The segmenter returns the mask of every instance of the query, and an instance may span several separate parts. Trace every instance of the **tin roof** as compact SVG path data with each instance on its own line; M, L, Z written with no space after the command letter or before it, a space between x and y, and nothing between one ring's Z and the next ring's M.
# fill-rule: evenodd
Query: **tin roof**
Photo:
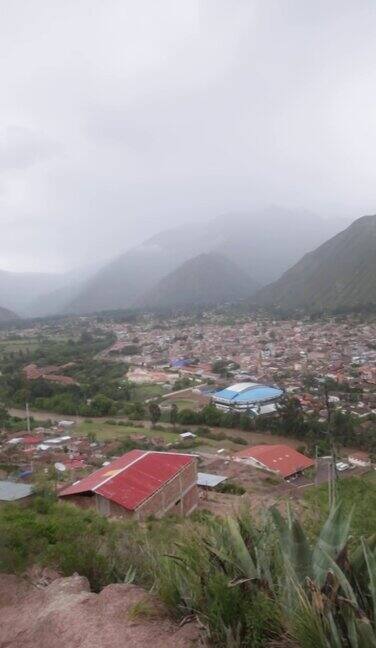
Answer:
M97 493L129 510L135 510L143 502L156 492L186 466L196 459L192 456L185 454L134 450L125 454L99 470L61 491L60 496L66 496L90 492Z
M198 472L197 477L197 485L202 486L213 488L223 482L227 480L226 476L217 475L206 473Z
M235 457L241 459L254 459L262 464L268 469L278 473L285 478L310 467L314 466L314 461L308 458L291 447L284 445L256 445L258 446L249 447L236 453Z
M9 481L0 481L0 501L15 501L27 497L32 494L33 490L32 486Z

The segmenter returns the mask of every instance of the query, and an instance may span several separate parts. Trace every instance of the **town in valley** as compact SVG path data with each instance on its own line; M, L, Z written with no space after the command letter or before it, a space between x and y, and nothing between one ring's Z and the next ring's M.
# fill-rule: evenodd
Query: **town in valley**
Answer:
M49 483L59 497L87 506L89 502L105 515L135 515L140 519L174 513L186 515L196 508L224 516L245 503L255 514L270 505L291 502L298 508L303 505L305 492L319 485L357 475L372 480L376 449L376 321L372 316L350 315L285 319L262 313L236 313L227 308L206 310L199 313L163 315L119 313L36 320L2 328L0 342L1 435L0 439L1 501L31 499L42 483ZM112 493L127 491L126 475L135 480L133 472L144 463L150 472L149 489L137 482L140 493L133 503ZM181 487L152 506L156 492L170 491L173 479L178 479ZM104 480L114 484L100 495L96 487ZM181 470L189 472L189 480L181 486Z

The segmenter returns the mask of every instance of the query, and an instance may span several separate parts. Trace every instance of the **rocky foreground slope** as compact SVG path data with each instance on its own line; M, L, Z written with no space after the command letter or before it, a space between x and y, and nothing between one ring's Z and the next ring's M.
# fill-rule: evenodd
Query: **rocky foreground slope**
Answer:
M38 587L22 578L7 574L0 574L0 648L143 648L148 645L157 648L191 648L199 645L198 631L195 625L191 623L179 627L168 619L161 604L143 590L133 585L115 584L107 586L98 594L90 592L89 584L86 578L77 575L65 578L57 578L45 587Z

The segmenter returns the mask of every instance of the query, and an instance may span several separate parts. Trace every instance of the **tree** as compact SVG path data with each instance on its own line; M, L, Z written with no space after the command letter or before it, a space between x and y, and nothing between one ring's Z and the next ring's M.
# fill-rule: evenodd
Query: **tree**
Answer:
M97 439L96 432L92 430L89 430L87 434L87 437L90 442L91 443L97 442L96 441Z
M3 428L8 421L9 419L9 414L6 408L0 403L0 428Z
M106 396L102 394L97 394L93 399L91 403L91 410L95 416L111 415L116 413L116 405L114 401Z
M170 421L172 425L174 430L175 430L176 425L178 416L178 409L176 404L174 403L173 403L170 410Z
M181 425L190 425L202 423L202 417L200 417L200 414L189 408L184 408L178 412L178 417L177 415L178 420Z
M160 408L158 404L154 402L153 402L149 404L149 413L152 426L154 428L156 424L159 420L161 416L161 412Z
M284 433L291 436L299 437L304 436L305 430L303 411L299 400L294 397L285 397L278 403L277 407L279 415L280 424Z
M221 412L216 408L214 404L209 404L203 408L202 412L204 419L205 424L211 427L219 427L221 424Z

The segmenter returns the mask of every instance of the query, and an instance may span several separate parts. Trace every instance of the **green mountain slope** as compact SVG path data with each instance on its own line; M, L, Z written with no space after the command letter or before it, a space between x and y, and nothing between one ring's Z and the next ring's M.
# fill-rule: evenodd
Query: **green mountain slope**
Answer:
M248 297L254 293L256 286L252 279L242 270L226 257L217 253L203 253L185 262L158 282L142 299L140 305L158 308L179 307L194 305L205 305L221 303L228 301L235 301L244 297Z
M366 216L357 220L345 230L329 240L312 252L307 254L277 281L260 290L255 299L259 303L265 305L274 305L286 308L303 308L310 311L330 310L345 308L357 308L371 304L376 304L376 216Z

